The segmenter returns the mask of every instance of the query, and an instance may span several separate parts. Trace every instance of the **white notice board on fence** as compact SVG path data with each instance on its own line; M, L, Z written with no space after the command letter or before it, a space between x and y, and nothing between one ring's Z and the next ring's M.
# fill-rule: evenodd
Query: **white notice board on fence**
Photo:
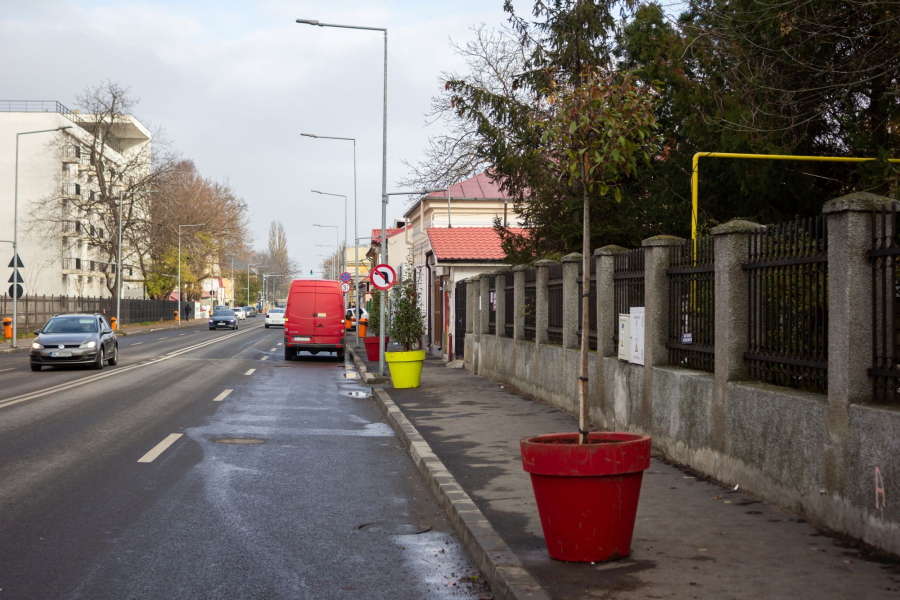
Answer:
M631 307L630 312L630 343L629 347L630 355L630 362L634 364L644 365L644 343L645 321L645 307Z
M618 321L618 360L629 361L630 357L630 314L620 313Z

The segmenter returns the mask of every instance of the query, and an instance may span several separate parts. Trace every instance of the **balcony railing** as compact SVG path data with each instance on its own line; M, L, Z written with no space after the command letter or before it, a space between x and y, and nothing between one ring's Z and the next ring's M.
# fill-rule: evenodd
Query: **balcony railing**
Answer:
M81 196L81 185L77 183L68 183L63 185L63 193L68 196Z
M57 101L13 100L0 100L0 112L54 112L60 114L72 122L78 125L86 131L93 132L94 128L94 123L81 117L80 115ZM106 144L118 153L122 154L123 150L116 140L107 137Z
M83 261L79 258L63 258L63 270L68 271L82 271L82 267Z

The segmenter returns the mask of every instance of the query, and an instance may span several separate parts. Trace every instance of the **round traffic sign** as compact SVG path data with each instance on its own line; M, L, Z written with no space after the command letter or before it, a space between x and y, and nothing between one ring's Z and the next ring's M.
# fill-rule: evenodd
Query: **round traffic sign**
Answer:
M384 264L380 264L375 266L370 275L370 279L374 287L380 290L387 290L396 282L396 274L394 270L391 266Z
M16 283L9 286L9 296L19 299L24 295L24 287L20 284Z
M343 273L342 273L340 278L343 282L348 283L351 281L351 277L350 273L346 272L345 272Z
M346 294L350 291L350 284L345 282L341 284L341 291Z

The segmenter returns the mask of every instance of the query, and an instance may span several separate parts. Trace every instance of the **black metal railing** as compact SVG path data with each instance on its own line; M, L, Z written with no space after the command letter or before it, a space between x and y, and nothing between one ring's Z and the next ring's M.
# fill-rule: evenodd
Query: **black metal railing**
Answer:
M489 313L488 326L488 332L495 335L496 331L497 318L496 309L496 275L489 275L489 304L488 309Z
M562 344L563 340L563 269L561 263L554 263L548 267L548 316L547 335L548 343L555 344Z
M466 281L458 281L455 287L455 316L454 339L455 356L459 359L464 357L466 329L467 301L467 285Z
M597 299L596 276L596 260L592 258L589 262L590 266L588 294L589 292L589 348L592 350L597 350ZM581 296L584 292L583 261L578 261L578 279L577 279L579 291L578 306L578 331L579 347L582 334L583 312L583 305Z
M742 266L749 274L749 347L744 356L747 361L750 377L768 383L823 393L827 391L828 299L827 222L822 216L769 226L748 236L748 262Z
M676 366L713 372L715 364L715 265L714 239L710 236L688 241L681 245L671 247L670 260L667 270L669 289L669 328L667 344L669 363Z
M536 311L537 289L537 273L534 267L525 270L525 274L524 305L520 308L516 308L523 311L524 323L524 329L523 340L534 341L536 338Z
M95 122L89 121L84 119L76 112L57 101L17 100L0 100L0 112L53 112L58 113L87 131L92 132L96 126ZM105 141L106 144L121 154L124 151L118 141L108 136Z
M900 403L900 317L900 227L900 217L893 203L889 211L886 206L872 211L872 244L869 256L872 268L872 365L869 371L872 381L872 400L877 403L894 404Z
M508 271L505 277L504 296L505 300L504 305L504 336L510 338L514 337L515 317L514 293L515 287L515 280L513 271Z
M614 262L614 311L611 317L614 321L614 343L618 346L618 323L620 314L630 314L631 307L644 307L645 290L644 279L644 248L638 248L617 253L613 256Z
M79 258L64 258L62 262L63 263L62 268L65 270L75 270L79 271L82 270L82 260Z
M80 184L76 183L68 183L63 185L63 193L68 196L81 196L81 188Z
M18 329L23 332L32 331L42 327L54 315L62 313L100 313L110 318L116 315L116 298L83 297L40 295L26 295L18 300L17 307ZM178 302L166 300L148 300L124 298L121 301L121 324L166 321L174 320L174 313L178 308ZM0 317L12 317L12 298L4 293L0 298Z

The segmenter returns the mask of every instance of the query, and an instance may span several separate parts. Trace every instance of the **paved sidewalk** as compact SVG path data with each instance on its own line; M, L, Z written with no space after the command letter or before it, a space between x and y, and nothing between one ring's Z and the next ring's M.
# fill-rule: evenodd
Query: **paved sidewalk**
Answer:
M572 564L554 561L547 554L529 478L522 469L518 443L523 436L576 430L576 421L570 415L524 397L492 381L455 369L447 369L441 361L428 359L421 388L410 390L385 389L530 573L552 598L707 598L719 600L742 598L900 598L900 564L871 555L854 543L817 530L802 519L746 495L655 458L645 474L631 558L603 565Z

